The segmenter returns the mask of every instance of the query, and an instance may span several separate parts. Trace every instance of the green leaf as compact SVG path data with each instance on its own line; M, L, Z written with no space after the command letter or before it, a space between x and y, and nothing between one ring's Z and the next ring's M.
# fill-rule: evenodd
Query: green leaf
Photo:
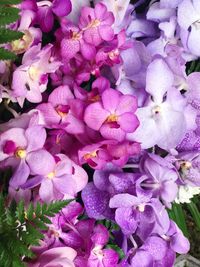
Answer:
M188 237L188 232L186 222L185 214L183 209L182 206L176 203L173 203L172 206L172 208L169 213L170 218L176 222L176 223L182 231L185 236Z
M0 5L15 5L20 4L22 0L0 0Z
M12 7L7 7L3 6L1 7L0 5L0 27L3 26L8 25L15 22L20 18L19 13L20 10L18 8Z
M187 202L187 206L195 222L195 223L199 230L200 230L200 213L197 206L194 202L190 201L192 202L188 203Z
M1 47L0 48L0 60L15 60L16 59L16 55L8 50Z
M17 40L23 37L24 33L16 31L10 30L11 29L0 28L0 44L4 44L12 41Z

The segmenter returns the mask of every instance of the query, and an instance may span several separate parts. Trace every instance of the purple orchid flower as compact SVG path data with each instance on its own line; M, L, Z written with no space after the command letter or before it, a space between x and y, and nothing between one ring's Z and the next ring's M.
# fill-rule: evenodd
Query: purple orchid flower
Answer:
M122 229L125 235L129 235L135 233L138 227L140 228L139 233L141 232L141 238L145 232L145 228L149 228L151 224L151 232L157 224L164 232L169 226L169 218L167 212L164 207L158 199L152 198L148 195L138 196L139 197L125 193L121 193L123 194L118 194L113 196L110 200L109 204L110 208L116 208L115 215L115 219L118 224ZM126 214L126 216L123 215Z
M174 160L175 165L176 167L179 171L181 178L182 182L193 186L200 186L200 185L199 164L200 160L199 152L197 151L195 152L183 152L178 154Z
M179 4L178 8L178 12L177 19L178 17L178 22L181 28L181 32L180 35L183 43L188 50L197 57L200 56L200 50L198 44L200 40L199 38L200 34L199 34L200 14L200 5L198 1L184 0Z
M79 134L84 133L84 125L82 121L83 111L83 104L81 100L75 99L71 91L68 86L60 86L53 91L49 96L48 103L43 103L36 107L41 113L44 119L44 124L45 122L46 127L50 128L65 129L67 133L75 134Z
M123 95L117 91L112 89L108 89L103 92L101 102L97 102L89 105L85 111L84 120L89 127L97 131L99 131L104 138L117 140L118 141L122 141L126 139L126 134L134 132L140 123L134 113L137 107L136 98L132 96L128 95Z
M79 26L83 32L83 36L85 41L90 44L97 46L103 42L104 41L111 41L114 37L114 32L111 26L114 22L114 17L112 13L107 11L107 9L105 5L101 3L97 3L94 9L89 7L83 7L81 11L81 14L79 22Z
M40 185L39 194L41 199L45 202L49 202L55 199L62 199L65 195L69 198L75 196L77 192L81 191L85 186L88 180L87 174L81 167L77 165L73 162L66 156L61 154L55 155L57 163L54 158L50 153L46 152L46 164L45 169L41 164L41 159L39 158L33 153L30 158L31 162L32 171L35 176L27 181L22 187L25 189L30 189Z
M37 3L38 8L37 17L40 27L43 32L48 32L52 30L54 23L54 15L59 16L57 17L62 17L66 16L70 13L72 9L72 5L70 0L53 0L52 2L48 1L41 1Z
M149 154L144 161L141 167L142 167L142 172L143 172L147 175L146 179L147 180L142 182L140 186L141 186L150 190L153 192L154 197L158 197L158 196L163 200L165 204L169 203L175 200L178 190L178 185L175 183L178 178L177 172L172 164L170 165L168 161L158 156L153 154Z
M13 96L16 97L20 105L23 106L25 98L33 103L37 103L42 101L42 94L47 88L48 78L48 74L53 72L57 70L61 65L61 63L52 58L51 55L52 45L48 45L41 50L41 45L37 45L32 47L24 54L21 67L20 65L15 71L14 70L12 84Z
M174 81L174 77L171 71L168 66L162 58L157 58L150 64L147 71L146 86L146 91L152 96L144 107L138 109L136 113L141 124L134 134L128 134L127 137L130 141L133 139L142 143L142 148L148 148L153 146L156 144L162 148L168 150L175 147L183 138L188 129L191 125L187 116L187 110L191 112L190 116L192 121L195 114L192 108L188 105L185 99L178 90L172 87ZM172 136L171 129L173 129L174 133ZM158 77L157 73L161 73ZM152 138L148 138L149 135Z
M40 126L31 126L25 130L21 128L12 128L4 132L0 136L0 144L1 148L0 157L0 161L3 161L3 166L11 166L15 169L12 177L10 181L10 185L14 188L18 188L25 183L29 175L33 171L32 166L32 156L35 155L35 158L41 158L40 164L44 163L44 165L46 164L45 151L43 148L46 138L46 132L44 128ZM38 135L40 137L38 140Z

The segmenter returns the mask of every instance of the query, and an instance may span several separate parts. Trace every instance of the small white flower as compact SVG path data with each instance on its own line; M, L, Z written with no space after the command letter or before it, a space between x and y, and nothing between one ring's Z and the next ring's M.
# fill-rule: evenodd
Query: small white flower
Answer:
M175 200L175 202L179 204L182 203L190 203L192 198L193 198L195 194L196 195L200 194L200 187L195 187L188 185L183 185L185 186L180 186L179 189L177 196Z

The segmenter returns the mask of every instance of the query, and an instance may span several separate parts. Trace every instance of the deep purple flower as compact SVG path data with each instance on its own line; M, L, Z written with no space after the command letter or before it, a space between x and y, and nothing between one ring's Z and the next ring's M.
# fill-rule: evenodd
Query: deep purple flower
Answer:
M63 17L67 15L71 12L72 8L72 5L70 0L53 0L52 2L48 1L41 1L37 3L38 7L37 18L41 28L43 32L49 32L53 28L54 20L54 15L55 15L59 17Z

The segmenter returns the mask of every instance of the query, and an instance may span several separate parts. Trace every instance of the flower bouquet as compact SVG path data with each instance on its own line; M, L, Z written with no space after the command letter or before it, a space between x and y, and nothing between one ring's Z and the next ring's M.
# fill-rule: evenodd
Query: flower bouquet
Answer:
M198 209L198 196L200 189L200 60L200 0L162 0L158 1L140 0L93 0L0 0L0 170L0 267L170 267L174 266L177 254L186 254L190 249L186 217L189 212L197 226L200 230L200 213Z

